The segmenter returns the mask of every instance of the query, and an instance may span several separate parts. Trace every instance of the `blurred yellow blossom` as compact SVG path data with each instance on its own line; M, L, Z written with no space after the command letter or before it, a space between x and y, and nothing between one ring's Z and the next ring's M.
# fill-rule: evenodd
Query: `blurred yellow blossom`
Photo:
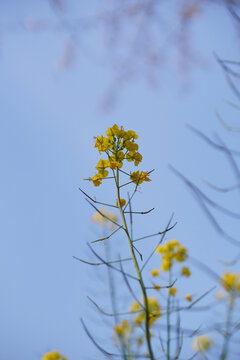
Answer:
M150 328L154 322L161 316L161 313L160 306L157 299L152 297L148 297L147 299L148 303L149 315ZM134 319L136 325L141 325L145 320L145 314L146 316L144 309L141 308L138 302L135 301L132 305L130 309L131 313L132 312L139 310L140 310L139 313Z
M233 272L231 273L227 271L226 270L223 274L222 279L221 277L220 282L224 288L227 292L240 293L240 277L237 273Z
M193 342L192 347L194 351L204 352L208 350L211 346L212 345L212 341L209 337L205 335L203 335L195 337Z
M96 223L102 227L108 226L107 227L112 230L117 226L110 220L117 222L118 218L117 217L114 213L108 212L106 211L104 207L103 207L98 210L107 217L102 216L99 212L97 212L92 216L91 220Z
M131 334L132 330L132 329L128 321L128 320L125 319L121 321L121 323L116 325L114 329L115 333L122 338L125 339Z
M155 277L159 276L159 270L157 269L152 269L154 270L150 270L152 271L150 272L153 277Z
M161 269L165 271L169 271L172 267L174 261L180 262L184 262L186 259L188 255L187 254L187 249L179 243L176 239L172 239L165 244L163 245L159 245L156 250L162 257L162 262ZM184 272L187 273L187 268L185 268Z
M185 297L186 300L190 302L192 301L192 296L190 294L186 294Z
M182 275L187 277L191 276L191 273L188 267L183 267L181 271L181 273Z
M224 292L223 291L219 291L216 293L216 297L218 300L222 300L224 297Z
M45 354L42 358L41 360L68 360L68 359L60 354L59 351L51 351L53 352L49 352L45 353Z
M177 292L177 288L173 287L169 288L168 292L169 290L169 295L175 297Z

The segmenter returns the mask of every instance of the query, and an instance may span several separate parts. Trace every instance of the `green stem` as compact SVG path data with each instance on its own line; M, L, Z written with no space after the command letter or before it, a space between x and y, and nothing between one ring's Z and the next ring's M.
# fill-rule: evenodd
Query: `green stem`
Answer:
M110 296L113 314L114 314L114 320L115 326L118 324L119 320L117 313L116 299L114 282L113 275L110 267L107 267L108 275L109 288L110 292ZM128 360L125 349L124 339L120 336L118 337L121 345L121 349L123 357L124 360ZM108 242L105 239L104 244L106 260L108 263L109 259L109 251L110 251Z
M171 335L171 326L170 322L171 308L170 310L171 302L171 297L170 292L168 292L167 305L167 360L170 360L170 353ZM171 283L171 269L169 269L169 286Z
M135 269L140 285L142 291L144 307L145 315L145 332L146 340L150 358L152 360L154 360L153 352L152 350L151 343L150 326L149 311L147 295L140 269L135 255L131 238L129 234L128 228L125 216L122 208L120 204L120 197L119 176L119 171L117 168L116 173L116 178L117 198L118 206L121 216L123 224L123 228L126 234L127 239L132 259Z
M225 360L227 359L228 351L229 340L231 336L230 328L231 326L231 318L234 305L234 298L235 297L231 298L232 295L230 294L228 310L227 315L226 323L226 327L224 341L223 347L220 360Z

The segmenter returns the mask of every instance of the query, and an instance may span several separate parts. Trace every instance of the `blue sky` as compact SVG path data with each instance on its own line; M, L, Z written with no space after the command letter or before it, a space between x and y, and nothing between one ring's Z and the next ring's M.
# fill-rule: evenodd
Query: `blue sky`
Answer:
M220 186L228 185L232 178L230 166L222 157L186 128L187 123L210 135L217 132L225 138L228 144L237 145L237 135L231 136L221 127L214 114L214 106L233 119L235 113L224 103L223 99L235 100L227 85L222 72L213 56L213 50L223 57L237 58L238 54L235 35L229 20L219 8L211 9L199 20L194 28L193 41L206 60L207 68L190 70L188 91L184 91L179 82L179 76L173 67L163 68L157 85L153 87L140 76L119 91L117 103L109 112L101 111L99 105L105 91L111 82L113 74L106 61L99 62L90 54L105 53L97 34L82 34L82 41L76 48L76 58L68 69L60 71L57 66L67 40L65 35L47 31L31 32L23 29L19 22L25 19L45 17L55 22L55 15L48 2L13 1L0 3L2 29L0 62L1 124L0 138L2 175L0 216L2 221L0 263L1 282L0 333L1 345L0 360L38 360L46 350L58 348L71 360L95 358L96 351L83 331L80 322L80 316L84 318L97 333L102 324L94 322L95 312L85 297L90 294L104 304L104 294L101 283L95 273L85 265L75 261L72 256L89 257L86 242L94 239L99 231L90 222L93 212L78 190L78 185L99 199L110 199L113 190L106 186L97 189L83 179L92 175L98 158L97 152L93 147L93 136L104 133L107 128L115 123L138 132L141 152L144 156L143 168L148 170L155 169L151 182L144 185L141 193L136 198L136 208L147 209L155 206L155 211L145 219L136 219L136 233L144 234L162 230L173 211L178 224L171 234L189 247L191 254L216 269L221 267L216 263L217 258L231 259L236 249L221 239L211 226L187 188L168 168L170 163L197 184L201 184L200 178L204 177ZM213 284L208 277L196 270L192 284L199 295L198 283L206 291ZM95 12L96 1L89 5L74 5L81 14ZM225 224L237 232L237 226L229 221ZM153 243L143 245L143 250L148 252ZM236 210L234 198L230 198L229 205Z

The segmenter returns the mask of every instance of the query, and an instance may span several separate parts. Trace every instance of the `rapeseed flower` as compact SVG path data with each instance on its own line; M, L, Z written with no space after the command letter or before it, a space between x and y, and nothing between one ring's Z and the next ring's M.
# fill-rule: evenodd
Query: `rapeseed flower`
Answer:
M177 240L173 239L172 240L163 245L159 245L156 250L159 254L161 254L162 259L162 263L161 267L163 271L170 271L173 265L174 261L179 262L184 262L187 258L187 249L183 246L177 241ZM190 276L190 272L188 268L184 266L182 275L183 274L186 276Z
M183 267L181 271L181 273L183 276L190 277L191 275L191 273L188 267Z
M201 335L194 338L194 343L193 341L192 347L194 351L204 352L208 350L211 346L212 345L212 341L209 337L205 335Z
M167 291L169 291L169 295L173 297L175 297L177 292L177 288L173 287L172 287Z
M154 322L161 316L161 311L160 306L157 299L152 297L148 297L147 299L148 303L149 314L149 318L150 328ZM141 308L138 302L134 302L130 308L130 311L133 312L139 310L139 314L134 318L135 324L138 326L140 326L145 320L146 313L145 313L144 309Z
M190 294L186 294L185 297L186 300L190 302L192 301L192 296Z
M51 351L53 352L48 352L43 356L41 360L68 360L67 358L61 355L59 351Z
M231 273L227 271L225 271L220 281L225 290L230 293L236 293L240 294L240 277L237 273L233 272Z
M131 334L132 330L132 329L128 321L128 320L125 319L121 321L121 323L116 325L114 329L115 333L122 338L125 339Z
M94 186L99 186L102 182L108 175L108 168L113 171L119 169L123 166L124 159L130 162L134 162L135 167L136 165L137 167L142 160L142 155L138 151L139 146L135 141L139 136L132 130L125 131L123 127L119 127L115 123L112 127L108 128L106 132L106 136L101 135L95 138L95 148L97 148L100 154L104 153L107 155L107 159L100 159L96 167L98 171L98 173L88 179L88 180L93 182ZM148 172L140 171L142 172L136 171L138 172L133 172L129 175L130 179L133 183L140 184L144 181L151 181L148 176Z
M126 204L126 200L124 199L120 199L120 206L122 207ZM118 206L118 200L116 200L116 206Z
M113 221L116 223L118 219L116 215L114 213L108 212L106 211L104 207L103 207L99 209L100 213L98 212L97 212L92 216L91 220L96 223L100 226L103 227L107 226L110 230L112 230L117 226L111 221ZM101 214L102 212L103 215L101 215Z
M159 276L159 270L157 269L152 269L154 270L150 270L152 271L150 272L153 277L155 277Z

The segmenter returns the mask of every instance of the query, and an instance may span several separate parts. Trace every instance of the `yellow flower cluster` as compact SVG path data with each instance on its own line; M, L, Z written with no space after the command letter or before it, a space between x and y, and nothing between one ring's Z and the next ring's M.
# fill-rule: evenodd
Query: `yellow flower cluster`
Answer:
M134 142L139 136L132 130L125 131L121 125L120 129L116 124L106 130L106 137L101 135L102 136L95 137L95 146L98 150L100 155L103 151L107 156L107 160L100 159L96 167L98 173L88 180L92 181L95 186L99 186L102 182L102 180L108 176L108 169L116 170L116 168L120 169L123 165L123 161L126 160L129 162L134 162L135 167L136 165L137 167L142 160L142 155L138 151L138 144ZM130 174L130 178L132 182L138 185L145 181L151 181L148 177L148 172L141 172L137 171Z
M99 212L97 212L93 215L91 219L92 221L97 223L99 226L103 227L108 226L110 230L112 230L114 229L116 225L112 222L111 221L117 222L117 216L113 213L107 212L104 207L103 207L98 210L107 217L102 216Z
M53 352L48 352L43 356L41 360L68 360L68 359L60 354L59 351L51 351Z
M181 263L185 261L187 257L187 249L183 246L177 241L177 240L173 239L172 240L168 242L164 245L159 245L156 250L162 257L162 263L161 267L163 271L168 271L172 268L174 260ZM187 267L183 271L185 276L190 276L190 273Z
M194 351L203 352L207 351L211 346L212 345L212 341L209 337L205 335L201 335L194 338L194 343L193 341L192 347Z
M152 297L148 297L148 301L149 317L150 328L154 322L161 316L161 313L160 306L157 299ZM136 325L139 326L145 321L145 317L146 315L145 311L141 308L138 302L134 302L131 307L130 310L132 312L138 311L139 309L139 314L136 316L134 320Z
M220 281L222 285L227 292L240 293L240 276L236 273L234 272L232 273L225 271Z

